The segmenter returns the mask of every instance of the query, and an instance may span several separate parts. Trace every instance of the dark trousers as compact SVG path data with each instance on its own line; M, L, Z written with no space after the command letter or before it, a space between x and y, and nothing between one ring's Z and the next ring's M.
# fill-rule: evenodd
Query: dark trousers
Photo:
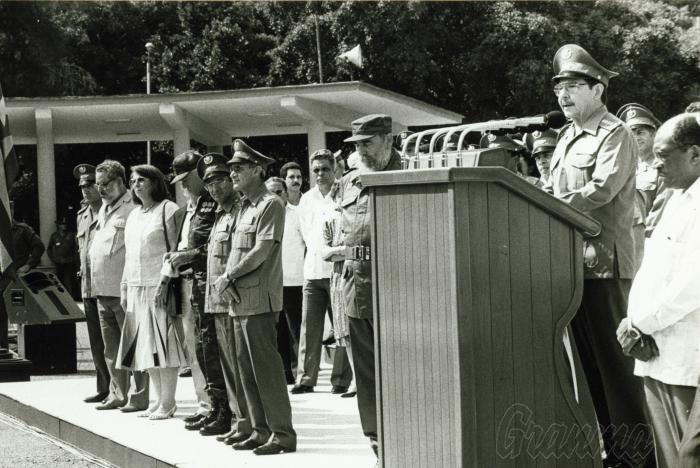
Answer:
M277 343L278 351L282 359L286 382L290 384L294 383L297 363L296 350L294 339L291 334L285 314L280 314L279 320L276 327L277 331Z
M696 387L683 386L666 384L650 377L643 377L644 387L649 417L653 430L656 453L657 468L676 468L679 464L678 458L680 445L687 424L690 411L696 392Z
M377 417L376 394L375 367L374 344L374 327L372 319L361 319L349 317L349 326L355 370L355 381L357 389L357 399L363 433L369 438L373 449L377 452Z
M107 394L109 391L110 377L108 368L105 359L105 348L103 340L97 301L97 298L84 298L83 303L92 357L96 372L96 389L98 394Z
M616 337L616 330L621 320L626 316L631 279L586 279L584 283L582 303L572 322L573 333L580 356L602 434L605 448L609 461L619 460L630 466L651 466L654 458L651 429L645 416L645 401L642 380L633 374L634 359L623 355Z
M229 405L232 413L236 415L236 431L246 434L251 434L252 431L249 414L235 353L235 338L233 318L226 313L214 314L219 354L227 391Z
M74 299L78 300L80 296L80 289L77 277L77 265L74 263L67 263L65 264L56 264L56 275L67 291Z
M323 279L305 280L303 290L303 310L299 351L297 380L301 385L316 386L320 364L324 323L326 314L330 307L330 279ZM341 359L345 352L345 348L338 348L335 353L341 355L340 359L335 359L331 376L331 385L347 387L352 379L352 372L347 358Z
M99 315L104 347L104 355L110 376L110 393L108 400L130 405L138 408L147 409L149 402L149 377L147 372L127 371L116 367L116 360L121 337L121 332L126 313L121 306L119 297L105 296L98 296L99 301L103 308ZM134 387L130 383L130 373L134 378Z
M288 449L296 449L297 437L292 425L292 413L283 370L281 358L277 350L276 326L280 312L271 312L263 314L233 317L235 353L253 431L251 439L261 442L273 441Z
M196 318L196 330L198 334L195 350L196 357L207 383L206 390L213 403L228 404L226 386L221 365L216 331L215 318L214 314L209 314L204 312L205 296L205 281L194 276L193 283L191 305Z
M679 468L695 468L700 467L700 391L696 391L695 396L681 444L679 455Z

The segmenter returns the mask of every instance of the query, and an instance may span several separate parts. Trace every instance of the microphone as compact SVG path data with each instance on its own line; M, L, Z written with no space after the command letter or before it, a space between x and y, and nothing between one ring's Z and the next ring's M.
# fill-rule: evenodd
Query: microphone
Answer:
M565 124L567 120L562 112L558 111L551 111L546 114L529 117L490 121L484 123L489 126L494 130L513 130L530 132L537 130L546 130L547 128L556 129L560 128Z

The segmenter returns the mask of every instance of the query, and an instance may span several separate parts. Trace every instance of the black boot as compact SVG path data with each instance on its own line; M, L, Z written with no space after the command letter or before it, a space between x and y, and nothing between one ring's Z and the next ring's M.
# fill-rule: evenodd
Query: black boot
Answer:
M205 416L196 420L188 422L184 425L187 430L199 430L206 425L216 420L219 411L218 406L218 401L212 399L212 407L209 413Z
M231 430L231 424L232 414L226 399L218 401L218 412L215 419L202 427L199 431L201 435L205 436L225 434Z

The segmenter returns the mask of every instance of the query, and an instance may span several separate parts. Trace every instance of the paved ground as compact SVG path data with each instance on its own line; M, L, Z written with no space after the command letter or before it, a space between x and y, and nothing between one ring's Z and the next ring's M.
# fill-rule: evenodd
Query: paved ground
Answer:
M31 467L72 468L105 467L109 465L102 461L97 460L39 432L17 420L0 414L0 464L0 468L18 468Z

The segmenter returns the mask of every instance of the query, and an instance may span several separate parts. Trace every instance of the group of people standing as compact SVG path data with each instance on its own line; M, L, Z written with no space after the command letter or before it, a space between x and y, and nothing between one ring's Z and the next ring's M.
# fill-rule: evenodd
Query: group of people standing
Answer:
M234 449L266 454L295 451L296 440L286 383L293 394L313 392L317 382L325 317L330 310L338 344L332 375L333 392L357 397L363 431L377 452L377 441L369 195L359 176L366 172L401 169L401 157L393 146L391 117L372 114L352 122L352 136L345 140L357 148L348 171L330 150L315 151L310 158L315 187L301 195L302 170L295 162L282 167L281 177L264 178L272 160L236 139L230 161L221 154L189 151L174 158L172 183L181 183L188 202L182 209L168 200L164 176L152 166L133 167L128 192L124 167L109 160L94 168L82 164L75 169L87 205L78 215L83 289L92 340L100 323L110 392L103 383L94 401L103 401L98 409L119 408L156 419L172 417L178 366L191 365L200 408L186 419L186 427L233 445ZM584 285L581 305L571 325L571 335L582 361L600 427L606 466L700 466L700 401L697 390L700 373L700 246L699 242L700 113L686 112L662 124L647 107L630 103L613 116L606 108L609 80L618 74L601 66L581 47L568 43L554 57L553 91L569 123L557 134L544 132L525 137L539 176L521 168L521 175L571 206L595 218L602 226L599 236L584 239ZM171 306L173 283L179 284L186 300L181 308ZM146 370L157 395L149 407ZM487 147L510 143L487 137ZM129 387L129 372L134 374L136 384Z
M107 159L96 167L82 163L73 170L85 202L77 216L83 297L97 375L98 393L84 400L98 404L96 409L135 412L154 421L174 416L178 368L190 365L199 407L185 419L185 428L213 436L237 450L251 450L260 455L295 451L297 442L286 384L293 384L291 394L313 392L318 378L325 317L330 315L337 344L331 391L347 398L357 395L364 431L377 449L369 239L367 197L355 173L399 167L398 153L392 147L391 118L373 114L353 123L353 136L346 141L358 143L357 168L346 172L343 157L328 150L315 151L310 160L315 186L301 196L301 167L292 162L281 169L284 176L266 179L267 167L274 161L251 148L241 140L234 140L232 159L217 153L200 154L192 150L174 157L171 184L181 184L187 203L182 207L169 200L165 175L152 165L132 166L129 179L121 163ZM354 367L357 389L351 386ZM278 339L286 333L288 341Z

